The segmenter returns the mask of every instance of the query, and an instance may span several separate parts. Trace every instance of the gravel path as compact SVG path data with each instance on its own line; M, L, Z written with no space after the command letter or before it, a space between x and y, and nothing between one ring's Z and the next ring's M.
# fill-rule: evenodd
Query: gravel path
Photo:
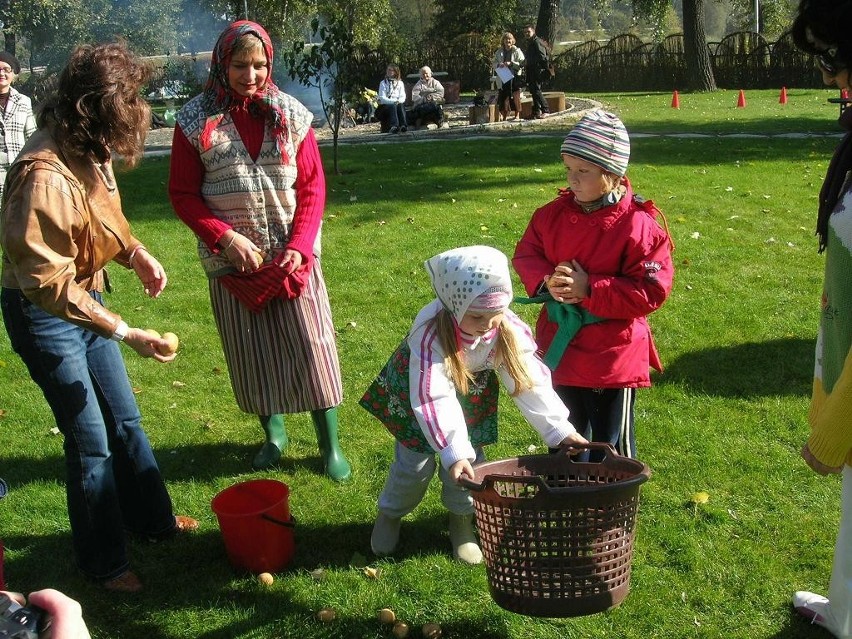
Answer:
M394 135L381 133L379 122L339 129L338 144L374 142L385 142L389 143L437 138L455 138L462 136L505 135L529 134L538 131L562 129L570 122L576 121L589 109L600 107L600 103L592 100L566 96L566 110L552 114L541 120L524 120L470 125L468 111L472 103L468 102L445 106L445 117L449 123L449 128L431 130L424 128L420 130ZM146 139L146 150L149 155L169 153L173 132L172 128L150 129ZM333 143L332 133L328 125L313 129L321 147Z

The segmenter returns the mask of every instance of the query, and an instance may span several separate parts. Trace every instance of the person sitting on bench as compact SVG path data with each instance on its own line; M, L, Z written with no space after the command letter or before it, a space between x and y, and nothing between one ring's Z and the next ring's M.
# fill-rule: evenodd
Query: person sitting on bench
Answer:
M440 127L444 125L443 105L444 101L444 86L432 76L432 72L429 66L423 66L419 71L420 78L412 89L412 120L417 127L433 123Z

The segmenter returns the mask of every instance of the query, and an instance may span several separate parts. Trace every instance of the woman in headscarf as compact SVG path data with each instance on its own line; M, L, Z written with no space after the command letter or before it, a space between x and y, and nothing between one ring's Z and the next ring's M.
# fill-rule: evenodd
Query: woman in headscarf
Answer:
M342 401L342 387L329 301L320 265L320 230L325 201L325 176L312 126L313 115L293 97L282 92L272 81L273 48L267 32L259 24L240 20L227 27L219 37L212 54L210 73L204 91L186 104L178 113L172 149L169 194L178 217L198 236L198 253L208 280L212 310L219 331L235 397L240 410L258 415L266 440L253 460L254 469L274 467L288 443L283 414L311 411L326 474L335 480L346 480L351 470L338 445L337 405Z

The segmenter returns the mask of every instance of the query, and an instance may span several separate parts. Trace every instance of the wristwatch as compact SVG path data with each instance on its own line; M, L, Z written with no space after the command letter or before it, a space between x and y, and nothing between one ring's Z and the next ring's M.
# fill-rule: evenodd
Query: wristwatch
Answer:
M116 327L113 334L111 335L111 339L117 342L123 341L126 336L127 332L129 331L129 327L127 323L121 320Z

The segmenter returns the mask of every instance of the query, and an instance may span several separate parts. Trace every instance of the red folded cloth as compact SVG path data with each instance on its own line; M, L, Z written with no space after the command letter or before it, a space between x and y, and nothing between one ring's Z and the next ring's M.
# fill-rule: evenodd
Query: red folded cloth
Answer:
M293 299L299 296L307 283L310 276L313 260L309 259L289 275L281 265L284 259L283 252L270 262L264 264L252 273L237 273L220 276L219 280L226 289L251 311L259 313L271 299L279 298L284 299Z

